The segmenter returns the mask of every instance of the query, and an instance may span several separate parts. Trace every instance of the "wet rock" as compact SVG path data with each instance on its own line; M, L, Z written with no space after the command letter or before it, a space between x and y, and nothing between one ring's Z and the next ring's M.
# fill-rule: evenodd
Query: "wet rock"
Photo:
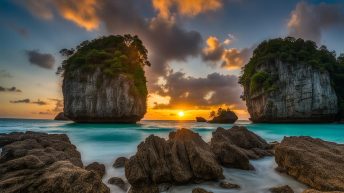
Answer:
M124 167L126 162L128 161L128 158L124 157L120 157L116 159L113 165L114 168L117 168Z
M202 188L196 188L192 190L192 193L212 193L214 192L210 192Z
M308 137L285 137L280 144L277 145L275 149L275 159L280 169L301 182L313 188L324 191L344 191L344 144L338 144Z
M159 188L156 186L143 186L141 187L131 187L128 192L129 193L159 193Z
M61 113L58 113L54 119L55 120L67 121L70 120L69 118L65 116L64 112L59 112Z
M221 181L219 185L221 187L225 189L239 189L240 187L240 185L231 183L227 181Z
M196 122L207 122L207 120L205 118L201 117L196 117Z
M294 192L291 188L290 186L286 185L282 186L280 186L271 188L268 190L272 193L294 193Z
M263 139L246 128L244 127L235 126L230 129L226 130L220 127L216 131L212 133L212 137L210 145L218 160L223 166L247 170L253 169L249 162L249 159L257 159L264 156L269 156L273 155L272 147Z
M86 170L93 171L97 173L101 178L105 175L105 165L103 164L101 164L97 162L94 162L85 167Z
M344 193L343 191L327 191L325 192L312 189L308 189L302 192L303 193Z
M211 151L210 147L198 134L186 129L182 129L170 133L168 142L162 138L152 135L147 138L138 146L138 150L135 156L131 157L125 166L125 174L130 184L135 187L140 187L154 184L171 183L186 184L198 180L214 180L223 178L222 170L221 166L217 163L215 156Z
M83 165L81 161L80 155L75 146L71 144L67 136L63 134L50 134L30 132L20 133L0 134L0 147L2 150L0 160L0 189L2 193L24 192L27 193L48 192L55 193L76 193L80 192L95 193L109 193L109 189L103 184L100 178L96 173L83 169Z
M116 177L111 177L108 181L109 184L115 185L122 189L122 190L127 191L128 187L127 185L122 178Z

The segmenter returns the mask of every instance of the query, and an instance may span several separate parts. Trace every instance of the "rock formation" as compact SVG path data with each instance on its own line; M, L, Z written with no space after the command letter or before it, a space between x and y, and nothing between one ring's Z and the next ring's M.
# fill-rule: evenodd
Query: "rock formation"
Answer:
M85 167L85 169L89 171L93 171L98 174L102 179L103 177L104 176L106 171L105 170L105 165L103 164L101 164L97 162L94 162L90 164Z
M240 189L240 185L231 183L232 182L225 181L221 181L219 185L221 187L225 189Z
M318 50L314 42L285 38L287 39L275 39L264 42L256 48L255 53L248 64L244 68L244 72L240 78L240 82L244 88L243 98L246 102L247 108L253 122L331 122L335 121L338 110L338 100L329 71L325 69L331 66L318 58L324 51Z
M141 40L136 36L114 36L104 37L87 42L84 42L77 47L76 52L64 49L60 52L68 56L59 69L63 75L63 83L62 88L64 99L64 112L67 117L76 122L106 122L129 123L134 123L140 120L146 114L146 105L147 91L145 74L143 69L145 65L151 65L147 59L147 51L142 44Z
M128 186L124 181L122 178L116 177L111 177L108 181L109 184L112 184L117 186L122 189L122 190L127 191L128 187Z
M0 160L0 189L2 193L12 193L16 192L35 193L51 192L52 193L77 193L81 192L92 193L109 193L109 189L103 184L100 178L96 173L83 169L83 165L81 160L80 155L75 146L71 144L68 138L65 134L48 134L32 132L18 133L0 134L0 147L2 150Z
M248 170L254 168L249 163L249 159L257 159L264 156L269 156L273 155L272 146L268 144L265 140L260 137L247 129L248 128L238 126L234 126L233 128L226 130L220 127L216 129L216 131L212 133L212 138L210 143L212 150L215 154L219 162L226 167L230 167Z
M192 193L212 193L214 192L210 192L202 188L196 188L192 190Z
M280 186L271 188L268 190L272 193L294 193L294 192L290 186L286 185L282 186Z
M196 117L196 122L207 122L207 120L205 118L201 117Z
M302 192L303 193L344 193L343 191L329 191L323 192L325 191L320 191L312 189L308 189Z
M145 139L138 147L137 153L126 162L125 171L126 176L133 189L140 189L141 187L154 186L164 183L169 183L182 184L199 181L211 180L215 180L223 178L222 170L221 166L217 163L215 156L211 151L210 147L198 134L186 129L182 129L170 133L168 141L162 138L152 135Z
M55 120L67 121L70 120L69 118L65 116L64 112L59 112L61 113L58 113L54 119Z
M128 161L128 158L124 157L121 157L117 158L113 164L113 167L116 168L124 167L126 162Z
M316 139L309 137L285 137L280 144L275 147L275 160L278 165L279 171L283 171L292 176L299 181L315 189L323 191L344 191L344 145L324 141L320 139Z
M238 118L236 114L232 111L228 109L226 110L220 108L217 114L217 115L214 116L213 119L208 121L210 123L233 123L238 120Z

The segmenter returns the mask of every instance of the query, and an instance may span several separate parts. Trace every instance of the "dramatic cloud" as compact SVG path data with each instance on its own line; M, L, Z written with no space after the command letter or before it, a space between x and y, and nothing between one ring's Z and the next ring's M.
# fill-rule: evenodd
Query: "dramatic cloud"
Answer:
M61 16L67 20L71 21L75 23L79 26L84 28L88 30L92 30L98 28L100 22L97 16L96 10L97 0L80 0L76 1L70 0L46 0L42 1L38 0L24 0L26 1L15 0L20 4L24 5L31 13L43 19L48 20L53 19L55 11Z
M203 50L202 52L202 56L203 60L207 62L211 62L212 65L218 66L219 62L222 68L231 69L238 69L240 68L247 63L252 54L254 47L250 48L246 48L241 50L234 48L230 48L228 49L224 47L230 45L233 39L233 37L222 42L219 41L216 37L212 36L209 36L206 42L206 46Z
M7 88L0 86L0 92L23 92L20 90L15 87Z
M340 8L340 6L334 5L323 4L315 5L311 5L305 2L300 2L292 12L291 17L288 23L289 33L290 36L302 38L315 41L315 42L320 43L321 39L322 31L331 27L338 26L344 26L344 12Z
M52 69L55 63L55 59L51 54L45 53L41 53L37 50L28 50L26 52L28 59L31 64L36 65L40 67L48 69Z
M4 70L0 70L0 78L12 78L13 77L8 71Z
M10 103L30 103L30 99L27 98L27 99L18 100L10 101Z
M49 103L39 100L39 99L36 101L32 101L28 98L20 100L9 101L11 102L9 103L21 103L34 104L39 105L41 106L46 105Z
M245 106L240 98L240 93L242 93L242 89L238 83L238 77L233 75L222 75L217 73L213 73L204 78L196 78L188 76L181 72L176 72L170 74L166 79L166 84L162 86L161 90L157 93L163 96L170 96L171 98L168 104L157 104L155 108L164 108L179 107L183 107L187 105L195 106L201 108L209 107L219 105L229 105L239 109Z
M204 12L217 10L218 9L222 7L222 0L152 0L153 6L159 12L159 16L165 18L169 18L174 10L176 10L179 14L187 16L194 16Z

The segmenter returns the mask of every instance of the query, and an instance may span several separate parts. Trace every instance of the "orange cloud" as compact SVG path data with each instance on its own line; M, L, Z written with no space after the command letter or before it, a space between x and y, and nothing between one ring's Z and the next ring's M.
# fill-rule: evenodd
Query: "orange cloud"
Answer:
M218 9L222 7L222 0L152 0L153 6L155 9L159 11L159 16L160 16L164 18L169 18L171 15L172 10L175 10L182 15L189 16L195 16L201 13L203 13L209 11L213 11Z

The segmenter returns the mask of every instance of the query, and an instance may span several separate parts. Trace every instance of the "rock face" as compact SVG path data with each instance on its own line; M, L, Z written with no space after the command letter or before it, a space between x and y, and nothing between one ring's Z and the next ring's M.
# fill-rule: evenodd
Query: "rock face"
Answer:
M238 118L236 114L232 111L223 111L221 115L216 116L211 120L207 122L211 123L233 123L238 120Z
M89 171L93 171L98 174L101 178L104 176L106 171L105 170L105 165L103 164L101 164L97 162L94 162L90 164L85 167L85 169Z
M65 116L64 112L60 112L59 115L58 113L54 119L55 120L67 121L70 120L69 118Z
M207 120L205 118L201 117L196 117L196 122L207 122Z
M273 193L294 193L294 192L290 186L286 185L283 186L275 187L269 189L270 192Z
M253 122L331 122L335 120L335 117L338 111L337 106L337 97L334 89L331 85L329 73L315 68L310 65L300 64L290 64L276 61L273 63L260 65L257 70L258 71L266 72L271 77L275 77L278 79L274 82L275 86L275 90L267 92L264 91L251 94L249 90L251 89L244 86L244 96L249 113Z
M344 191L344 145L334 143L308 137L285 137L280 144L275 147L275 159L278 165L280 171L284 171L295 178L299 181L315 189L325 191Z
M143 117L146 112L146 97L143 97L134 92L135 86L134 80L123 74L120 74L115 77L111 78L101 73L101 70L97 69L94 73L85 74L80 70L73 71L72 74L64 78L63 83L64 109L65 115L75 122L114 122L133 123L138 121Z
M162 138L152 135L139 145L137 153L126 162L125 171L126 176L133 189L139 189L142 187L153 186L164 183L169 183L182 184L199 181L223 179L222 167L217 162L215 156L211 151L210 147L198 134L186 129L182 129L175 132L170 133L168 142Z
M230 129L226 130L220 127L216 131L212 133L212 137L210 145L218 160L223 166L249 170L254 168L249 164L249 159L257 159L264 156L269 156L273 155L272 146L270 145L263 139L246 128L244 127L235 126Z
M118 177L111 177L108 181L109 184L112 184L117 186L122 189L122 190L127 191L128 188L126 182L125 184L124 180Z
M124 167L126 162L128 161L128 158L124 157L121 157L117 158L113 164L113 167L116 168Z
M93 193L109 193L109 189L103 184L100 178L96 173L82 169L83 165L80 158L80 153L76 150L75 146L71 144L67 136L63 134L49 134L30 132L22 133L0 134L0 146L2 149L0 160L0 189L2 193L13 193L17 192L34 193L52 192L53 193L76 193L80 192Z

